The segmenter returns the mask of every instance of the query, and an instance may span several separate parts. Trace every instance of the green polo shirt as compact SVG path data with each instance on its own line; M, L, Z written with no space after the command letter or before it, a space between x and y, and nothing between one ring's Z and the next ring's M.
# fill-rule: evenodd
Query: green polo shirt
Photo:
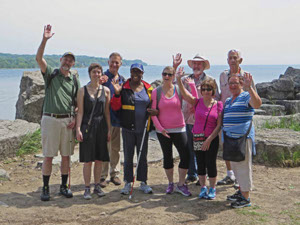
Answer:
M72 96L75 96L76 87L74 83L73 77L74 71L69 72L69 76L66 77L60 72L52 79L49 87L47 88L50 76L54 70L54 69L47 65L46 71L43 76L45 83L45 99L44 103L43 112L45 113L64 114L71 113ZM76 74L77 78L78 88L80 88L80 83L78 78L78 74Z

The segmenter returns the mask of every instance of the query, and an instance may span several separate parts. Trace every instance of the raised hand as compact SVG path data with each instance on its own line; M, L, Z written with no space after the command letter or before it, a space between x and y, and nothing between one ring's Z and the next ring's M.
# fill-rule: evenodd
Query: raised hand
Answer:
M46 26L44 26L44 31L43 38L47 40L51 38L54 34L53 32L52 34L51 28L52 30L52 26L49 24Z
M243 77L244 77L243 88L246 92L247 91L250 89L252 82L252 75L249 73L245 73Z
M177 79L181 79L181 77L185 75L184 72L183 68L184 69L185 68L181 67L176 71L175 75Z
M122 85L118 84L120 83L114 79L113 78L111 82L114 88L116 96L117 95L119 95L122 89Z
M173 66L175 69L176 71L179 65L180 65L182 61L181 54L179 53L178 52L174 58L174 54L172 57L173 57Z
M108 76L104 74L100 77L100 84L106 83L108 80Z
M187 77L186 79L185 77L185 82L188 83L194 83L194 79L193 79L189 77Z

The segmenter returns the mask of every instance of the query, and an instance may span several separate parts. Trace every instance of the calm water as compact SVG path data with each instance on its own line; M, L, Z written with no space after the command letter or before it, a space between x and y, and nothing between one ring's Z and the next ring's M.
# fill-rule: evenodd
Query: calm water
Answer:
M35 71L38 69L0 69L0 119L6 119L13 120L15 117L15 106L18 98L20 81L24 71ZM300 65L247 65L243 65L243 69L250 72L254 77L256 83L267 82L271 81L278 78L280 74L284 74L285 70L290 66L300 68ZM144 80L150 83L158 79L161 79L161 73L164 67L165 66L147 66L143 69L145 69ZM211 67L206 73L214 77L219 84L219 74L229 66L225 65L217 65ZM81 84L86 84L89 80L87 68L78 68L80 79ZM129 78L130 72L129 67L121 67L120 72L125 78ZM192 73L191 69L187 66L184 66L186 73ZM108 68L104 67L104 72Z

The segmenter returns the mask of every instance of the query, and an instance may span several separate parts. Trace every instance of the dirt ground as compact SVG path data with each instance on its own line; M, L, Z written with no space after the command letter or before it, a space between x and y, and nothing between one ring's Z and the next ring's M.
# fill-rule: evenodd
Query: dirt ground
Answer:
M48 203L40 201L40 195L42 182L40 169L36 168L37 160L32 154L23 158L10 159L0 162L0 167L10 173L10 181L0 181L0 224L122 224L242 224L300 224L300 168L273 168L255 164L253 170L255 187L251 195L252 207L240 209L230 209L229 204L225 199L227 195L234 193L234 189L230 186L217 187L217 198L213 200L201 200L197 198L200 188L194 184L188 185L193 195L189 197L185 197L178 194L166 195L165 190L168 183L161 163L149 164L149 184L154 189L154 194L146 194L139 192L137 183L135 186L133 199L129 201L128 196L123 196L119 193L122 186L115 186L111 183L103 190L107 193L105 197L99 198L95 196L89 201L83 199L83 189L82 164L76 162L72 166L72 184L73 198L67 199L57 194L60 182L60 174L58 166L54 167L50 182L51 199ZM219 179L225 175L225 167L223 161L219 159L218 163ZM178 179L177 172L174 178Z

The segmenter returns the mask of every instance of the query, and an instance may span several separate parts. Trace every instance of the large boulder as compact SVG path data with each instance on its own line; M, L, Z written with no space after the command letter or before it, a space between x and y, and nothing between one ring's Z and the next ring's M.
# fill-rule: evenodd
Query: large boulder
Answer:
M0 120L0 160L6 157L14 157L25 135L35 132L36 130L40 128L40 125L36 123L30 123L24 120L20 120L18 119L13 121L7 120Z
M281 105L266 104L262 104L260 108L260 109L265 111L265 114L263 115L267 115L280 116L285 115L285 106ZM256 115L257 114L257 110L255 110Z
M295 123L300 123L300 113L296 113L298 114L290 115L279 116L261 115L255 115L253 118L253 123L256 129L266 128L265 127L266 123L271 124L278 124L282 121L284 120L291 121L291 120Z
M26 71L23 74L20 85L20 91L18 100L16 104L16 119L21 119L25 120L29 122L40 123L42 108L44 96L44 81L42 75L40 71L34 71L30 72Z
M285 107L286 114L293 114L300 113L300 100L276 100L274 101L277 105L281 105Z
M284 74L285 75L281 75L280 78L288 78L292 79L295 85L295 94L300 93L300 69L296 69L291 67L288 67Z

